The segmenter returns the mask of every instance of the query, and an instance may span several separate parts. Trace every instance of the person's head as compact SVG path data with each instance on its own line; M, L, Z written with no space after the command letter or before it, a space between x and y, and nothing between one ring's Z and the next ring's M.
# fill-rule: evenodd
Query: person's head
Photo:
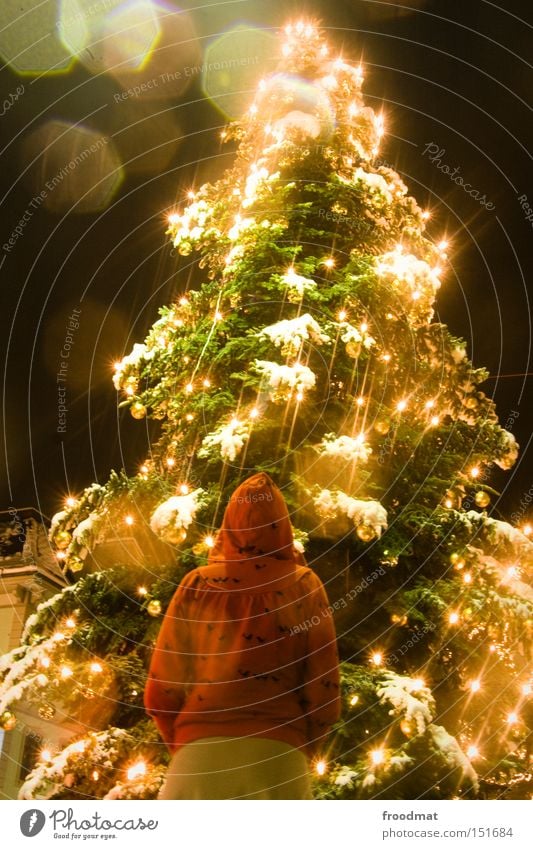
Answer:
M228 502L221 527L217 535L212 555L213 558L226 557L230 559L240 559L267 556L285 560L295 559L293 533L286 503L281 491L267 473L260 472L248 478L235 489Z

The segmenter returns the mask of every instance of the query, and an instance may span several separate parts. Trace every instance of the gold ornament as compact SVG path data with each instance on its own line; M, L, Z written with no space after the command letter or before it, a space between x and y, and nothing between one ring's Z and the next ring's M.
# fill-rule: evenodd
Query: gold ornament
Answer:
M76 572L83 570L83 562L80 558L76 557L70 557L67 561L66 565L71 571Z
M55 708L52 704L48 703L44 703L39 707L38 711L39 715L42 719L49 720L53 718L56 712Z
M145 417L147 412L146 408L141 402L136 402L131 405L130 410L132 417L137 420L141 420Z
M183 256L187 256L191 253L192 249L192 245L188 242L183 242L179 245L178 249L178 253Z
M408 621L408 617L404 614L405 615L392 614L391 617L391 622L398 625L402 626L406 625Z
M157 599L151 599L147 606L147 611L150 616L155 617L159 616L162 611L162 607L161 602Z
M360 356L362 348L361 342L352 341L348 341L346 345L346 352L349 357L356 359Z
M361 541L365 542L369 542L376 538L377 534L373 526L366 522L362 522L357 526L356 531L357 536Z
M385 420L377 420L373 426L375 431L382 435L386 435L390 428L390 424Z
M63 550L67 548L71 541L71 534L67 531L58 531L54 537L54 541L57 547L61 550Z
M16 717L11 711L6 709L0 715L0 729L7 731L11 731L16 727L17 721Z
M488 506L490 502L490 497L488 493L484 491L478 491L475 495L475 502L478 506L483 508Z
M170 528L165 531L164 540L171 544L178 544L183 542L187 537L187 531L183 528Z

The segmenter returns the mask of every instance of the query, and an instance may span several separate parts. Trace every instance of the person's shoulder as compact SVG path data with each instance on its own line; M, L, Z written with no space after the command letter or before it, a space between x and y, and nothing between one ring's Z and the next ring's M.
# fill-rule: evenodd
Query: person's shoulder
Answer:
M300 566L299 571L297 575L298 579L304 582L310 588L319 588L323 587L322 581L314 570L308 566Z

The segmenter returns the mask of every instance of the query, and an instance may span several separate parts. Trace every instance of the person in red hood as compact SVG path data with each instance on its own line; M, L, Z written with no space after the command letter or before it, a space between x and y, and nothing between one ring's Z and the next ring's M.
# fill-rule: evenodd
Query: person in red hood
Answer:
M287 506L280 490L266 473L261 472L243 481L230 498L207 564L188 573L179 585L165 615L151 661L144 699L146 708L173 756L159 798L168 799L274 798L283 799L311 799L308 760L319 754L330 727L338 720L340 709L338 658L335 632L323 584L295 549Z

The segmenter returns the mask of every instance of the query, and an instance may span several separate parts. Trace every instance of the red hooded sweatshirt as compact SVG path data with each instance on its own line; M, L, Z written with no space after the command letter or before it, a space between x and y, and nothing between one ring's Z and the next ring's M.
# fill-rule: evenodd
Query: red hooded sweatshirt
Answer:
M335 633L324 586L293 546L292 529L283 495L267 474L261 472L245 480L232 494L207 565L188 572L178 587L166 613L152 657L144 698L147 712L154 718L162 737L172 753L188 742L213 736L262 737L283 741L312 755L340 713L338 658Z

